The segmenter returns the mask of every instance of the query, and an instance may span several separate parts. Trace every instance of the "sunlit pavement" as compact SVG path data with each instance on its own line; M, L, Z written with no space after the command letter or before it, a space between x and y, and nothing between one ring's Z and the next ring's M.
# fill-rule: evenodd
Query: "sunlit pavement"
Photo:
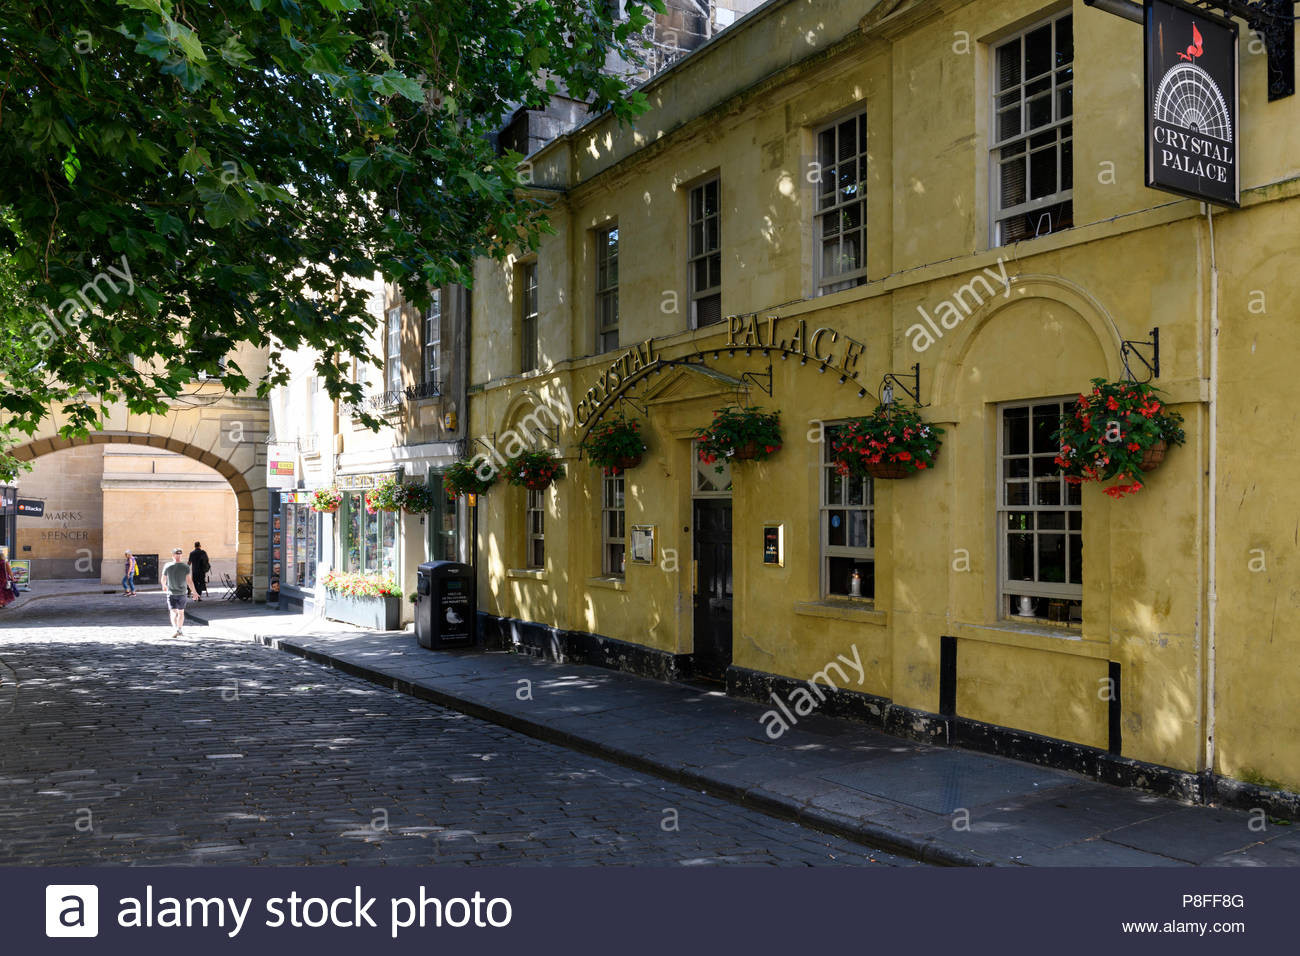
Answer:
M254 644L216 637L207 628L189 627L182 639L172 639L161 594L136 596L70 595L0 611L0 864L480 864L515 865L910 864L903 860L509 731Z

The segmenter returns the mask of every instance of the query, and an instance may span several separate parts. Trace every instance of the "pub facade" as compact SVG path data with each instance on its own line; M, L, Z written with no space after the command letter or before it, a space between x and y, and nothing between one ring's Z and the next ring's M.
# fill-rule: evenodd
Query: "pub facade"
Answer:
M565 461L565 475L540 491L498 483L478 500L476 549L482 629L495 641L670 679L712 679L732 693L766 701L815 684L817 708L859 715L901 734L975 746L1200 799L1300 791L1299 715L1291 702L1300 686L1294 443L1287 438L1298 386L1287 365L1300 340L1291 305L1300 291L1293 238L1300 223L1297 97L1269 98L1269 60L1242 31L1232 176L1239 177L1239 206L1206 204L1145 186L1144 28L1083 4L1004 0L847 5L829 0L773 0L643 86L652 108L627 128L600 116L528 157L555 230L535 251L477 265L471 328L468 451L489 472L524 448L547 449ZM1053 432L1093 380L1150 382L1183 421L1185 438L1132 494L1114 499L1101 484L1066 481ZM837 430L892 396L944 432L935 466L894 481L841 475L831 453ZM763 461L701 461L696 434L730 406L780 413L781 445ZM624 471L592 468L579 444L597 423L637 420L648 451ZM860 671L831 668L840 658L861 661Z

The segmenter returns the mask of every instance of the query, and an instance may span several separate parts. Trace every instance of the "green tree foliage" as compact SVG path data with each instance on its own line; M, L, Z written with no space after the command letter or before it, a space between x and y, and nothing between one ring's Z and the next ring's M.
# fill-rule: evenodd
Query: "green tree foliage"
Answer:
M13 294L0 314L0 408L13 426L30 431L60 401L74 429L94 428L95 396L126 402L134 412L159 411L202 372L219 377L229 390L268 389L286 378L277 351L311 347L323 354L317 371L330 395L354 401L362 396L343 372L345 356L365 356L372 323L362 282L378 273L423 305L430 284L468 281L475 256L502 254L509 243L533 244L546 228L543 205L524 190L530 180L517 155L497 156L490 136L517 106L541 107L557 90L628 119L644 108L644 98L603 69L612 55L635 60L648 8L662 10L662 0L628 0L625 19L616 20L608 0L223 0L207 4L168 0L40 0L0 5L0 209L0 267ZM272 371L255 384L235 363L222 369L218 361L244 342L272 350Z

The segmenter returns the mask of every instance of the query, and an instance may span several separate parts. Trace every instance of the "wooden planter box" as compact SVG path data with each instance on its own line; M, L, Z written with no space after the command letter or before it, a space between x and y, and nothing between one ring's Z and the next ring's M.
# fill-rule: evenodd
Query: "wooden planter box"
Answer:
M378 597L355 597L335 592L326 591L324 616L328 619L373 629L389 631L401 629L401 598L392 596Z

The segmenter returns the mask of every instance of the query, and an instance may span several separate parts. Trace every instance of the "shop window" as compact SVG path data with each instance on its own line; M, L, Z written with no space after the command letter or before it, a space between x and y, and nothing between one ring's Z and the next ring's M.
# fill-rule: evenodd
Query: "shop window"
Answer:
M603 352L617 348L619 343L619 230L616 226L596 232L596 316L597 350Z
M603 572L610 576L623 576L625 567L625 476L620 474L603 476L602 536L603 558Z
M401 308L388 309L386 328L386 344L385 363L386 389L390 396L399 393L401 388Z
M545 489L528 489L526 493L527 568L539 569L545 567L545 545L544 541L545 523Z
M424 314L422 325L422 391L422 398L438 394L440 389L440 360L442 321L441 289L432 290L430 303Z
M1055 461L1060 444L1051 437L1071 403L1067 400L1048 400L1001 406L998 451L1000 574L1000 614L1009 618L1033 618L1077 625L1081 620L1082 574L1082 523L1080 485L1067 482Z
M309 504L285 501L282 512L283 542L282 546L281 585L310 590L316 586L316 564L320 526L320 515L312 510Z
M822 589L825 596L874 598L874 487L872 479L865 477L843 476L837 473L830 446L839 433L839 426L829 425L824 428L821 476L821 495Z
M396 574L398 565L397 550L398 523L400 515L390 512L367 513L362 492L344 494L343 548L347 564L346 570L355 572Z
M527 372L539 368L538 290L538 263L534 261L520 266L520 327L521 349L521 372Z
M866 219L867 147L866 116L865 112L835 122L816 133L818 163L816 188L817 194L814 234L818 295L836 292L863 284L866 280Z
M697 328L721 322L721 274L719 180L715 178L691 189L689 197L688 238L688 261L690 317L692 327Z
M992 155L991 170L994 216L994 246L1055 232L1073 225L1072 193L1073 177L1072 142L1073 52L1072 15L1066 13L1045 21L997 45L994 50Z

